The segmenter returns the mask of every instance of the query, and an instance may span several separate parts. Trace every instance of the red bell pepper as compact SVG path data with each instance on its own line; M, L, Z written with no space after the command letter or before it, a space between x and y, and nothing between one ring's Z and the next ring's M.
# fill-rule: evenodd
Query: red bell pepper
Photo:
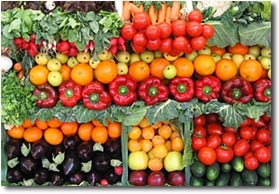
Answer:
M173 79L172 80L169 86L170 92L173 95L174 99L180 102L184 102L188 101L192 99L194 95L194 82L191 78L185 77L177 77Z
M101 83L97 82L92 82L87 85L84 88L82 92L83 105L87 108L89 109L98 110L102 110L106 108L111 104L112 100L112 99L108 92L105 91L103 86Z
M204 102L207 102L213 99L219 98L221 89L221 82L217 77L213 76L209 75L211 76L205 76L201 79L196 81L195 84L195 91L196 97L200 100Z
M138 89L138 93L140 98L145 101L146 104L149 105L153 105L159 102L167 100L169 95L169 91L168 87L163 84L160 79L154 76L151 76L141 83Z
M58 95L56 91L53 87L48 84L42 84L44 85L39 85L34 89L33 94L34 95L38 98L36 101L36 105L40 107L46 108L50 108L56 105L56 104L58 100Z
M222 94L222 99L226 102L230 104L237 103L247 103L251 101L253 97L253 89L251 83L246 80L240 77L236 77L224 83L222 89L221 96Z
M271 81L268 79L261 79L257 81L254 84L255 99L258 101L263 102L267 102L271 100Z
M81 98L82 88L83 87L77 84L72 80L69 80L64 82L59 86L59 99L60 99L62 104L68 107L72 107L76 105Z
M118 75L109 85L109 92L113 99L114 103L120 106L125 106L130 105L137 100L137 95L136 91L137 87L137 81L130 76L126 75Z

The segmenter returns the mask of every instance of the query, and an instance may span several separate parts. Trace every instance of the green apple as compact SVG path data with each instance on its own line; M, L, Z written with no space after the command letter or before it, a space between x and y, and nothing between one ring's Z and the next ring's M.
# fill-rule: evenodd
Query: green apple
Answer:
M80 64L81 63L88 63L90 59L90 53L88 52L79 52L76 57Z
M101 61L99 59L95 60L94 61L94 57L92 57L89 61L89 66L90 64L91 68L95 69L97 66Z
M163 74L166 79L172 79L176 76L177 72L176 67L173 65L167 65L163 70Z
M271 49L269 48L262 48L261 51L261 56L270 57L271 57Z
M270 80L271 78L271 69L269 69L267 75Z
M50 56L46 53L38 53L35 57L35 62L39 65L46 65L50 59Z
M68 60L68 56L62 53L57 52L55 58L59 60L61 63L62 64L66 64Z
M259 46L250 46L249 49L248 53L253 55L257 58L261 53L261 50Z
M154 51L154 56L155 58L159 58L163 57L163 54L159 51Z
M222 55L222 58L225 59L232 59L232 54L230 53L224 53L226 54Z
M118 53L117 51L116 58L118 61L118 62L123 63L128 63L129 62L131 57L129 52L125 51L119 51Z
M221 61L221 56L217 55L219 54L214 53L210 55L213 57L213 58L216 64L220 59Z
M232 57L232 61L236 64L238 69L239 69L240 65L244 60L244 57L242 55L238 54L233 54Z
M170 151L164 159L164 167L167 172L170 172L182 170L184 167L182 158L182 154L180 152L176 151Z
M245 54L244 56L244 60L249 60L256 59L256 57L254 55L250 54Z
M195 58L196 56L197 58L198 54L196 51L191 52L193 53L187 54L186 53L186 58L191 61L193 61Z
M211 55L211 50L209 46L205 46L203 49L198 51L199 56L200 55L203 54L207 55Z
M55 58L50 59L47 63L47 67L49 70L50 71L60 71L62 65L61 64L59 60Z
M124 63L121 63L121 62L117 64L118 74L119 75L124 75L128 74L128 65Z
M170 54L166 53L163 54L163 55L166 60L170 61L174 61L178 58L180 57L178 56L171 56Z
M131 56L130 60L130 64L134 63L135 62L140 61L140 55L137 53L132 53Z
M51 71L48 75L48 80L49 84L55 87L61 85L61 84L63 80L62 74L58 71Z
M148 64L152 62L154 58L154 55L152 51L146 50L144 52L140 53L140 59L146 63Z
M136 152L131 152L128 157L128 165L131 170L145 170L148 166L148 156L145 152L141 151L134 151Z
M74 57L70 57L67 62L67 65L71 68L72 68L76 65L79 64L78 60Z
M109 60L113 58L113 56L111 52L107 50L103 50L101 54L100 52L98 55L99 60L104 61L105 60Z
M271 67L271 58L269 57L261 56L259 57L258 58L258 59L262 66L265 70L269 70Z

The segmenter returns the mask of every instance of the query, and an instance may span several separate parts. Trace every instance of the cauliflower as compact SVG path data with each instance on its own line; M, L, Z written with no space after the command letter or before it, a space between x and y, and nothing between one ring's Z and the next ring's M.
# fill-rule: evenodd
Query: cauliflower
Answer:
M220 16L229 8L232 2L233 1L227 0L207 0L203 1L199 1L197 4L197 8L201 10L205 9L209 7L213 7L216 11L213 16L215 17Z

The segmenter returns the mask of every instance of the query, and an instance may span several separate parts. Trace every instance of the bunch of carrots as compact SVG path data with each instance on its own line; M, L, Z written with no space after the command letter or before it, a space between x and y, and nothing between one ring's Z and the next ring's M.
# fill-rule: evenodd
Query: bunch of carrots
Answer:
M13 65L13 69L16 71L19 78L20 79L22 79L24 76L24 74L21 63L18 62Z
M183 7L185 2L177 1L157 1L159 2L153 1L135 1L137 2L124 1L123 3L122 20L125 22L129 22L132 16L136 15L135 14L144 12L148 14L151 20L152 25L158 24L164 22L170 23L175 20L179 19L183 16L182 15L180 11L182 7Z

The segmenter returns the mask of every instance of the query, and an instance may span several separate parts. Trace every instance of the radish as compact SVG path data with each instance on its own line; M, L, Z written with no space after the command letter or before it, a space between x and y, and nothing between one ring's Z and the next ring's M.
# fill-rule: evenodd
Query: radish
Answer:
M121 35L118 39L118 45L125 45L125 40Z
M118 49L117 46L111 46L109 50L110 50L113 55L116 55Z
M72 47L76 47L75 43L73 42L68 42L71 48Z
M36 38L35 34L31 34L30 38L30 42L35 42Z
M94 44L93 40L90 40L89 45L90 43L90 47L89 48L92 53L94 49Z
M57 45L57 50L63 53L68 51L70 49L71 45L68 41L61 41L63 42L59 42Z
M18 48L22 48L23 44L23 39L21 38L14 38L14 43Z
M78 52L77 48L74 48L72 47L68 50L70 51L66 54L69 56L70 56L74 57L77 56Z
M126 51L126 45L118 45L117 47L119 50Z
M12 67L13 65L13 61L7 56L1 55L1 62L0 60L1 68L1 72L5 72L9 71Z
M110 42L112 46L116 46L118 43L118 39L116 38L112 38L111 37Z
M26 50L28 50L30 47L29 42L27 42L27 41L23 39L23 46L22 47Z

